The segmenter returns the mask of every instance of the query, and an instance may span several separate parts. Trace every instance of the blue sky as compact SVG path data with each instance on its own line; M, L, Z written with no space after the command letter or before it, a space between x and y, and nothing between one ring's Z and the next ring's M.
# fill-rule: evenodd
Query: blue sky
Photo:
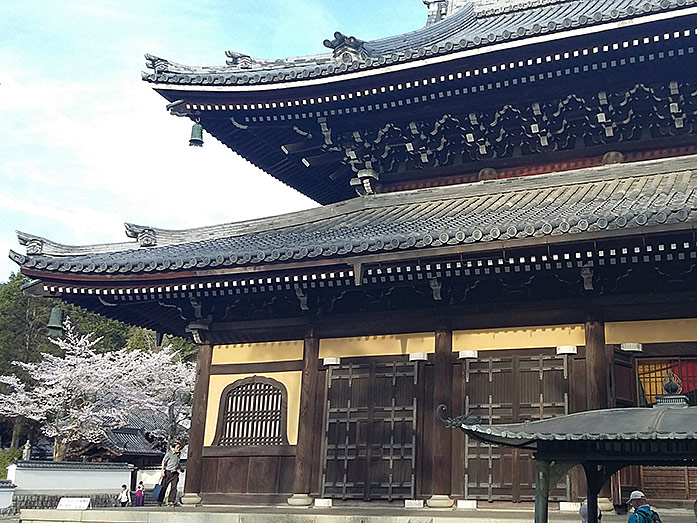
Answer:
M185 0L3 0L0 6L0 242L0 282L18 267L5 256L9 249L25 252L16 240L15 229L72 245L125 241L123 222L175 229L243 220L313 207L315 203L255 168L211 138L201 149L188 147L190 121L168 115L164 100L140 80L146 52L187 65L224 65L226 49L240 51L263 59L325 53L322 41L337 30L366 40L401 33L423 26L427 12L421 0Z

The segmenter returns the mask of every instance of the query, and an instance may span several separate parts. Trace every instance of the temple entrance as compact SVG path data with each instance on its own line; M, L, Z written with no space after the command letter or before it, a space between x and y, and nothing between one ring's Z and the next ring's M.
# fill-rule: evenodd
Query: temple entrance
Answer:
M497 351L481 353L477 360L467 360L463 366L463 377L464 403L462 412L468 412L481 417L483 424L506 424L548 418L568 413L568 370L566 357L557 355L551 350L536 354L521 350L519 355ZM531 451L492 445L467 437L465 447L465 469L464 494L466 499L522 501L534 500L535 494L535 465ZM569 479L566 475L550 494L550 499L567 500L569 493Z
M418 375L416 362L369 363L361 362L330 367L328 371L322 486L322 497L341 499L383 500L410 499L414 497L415 483L416 400Z

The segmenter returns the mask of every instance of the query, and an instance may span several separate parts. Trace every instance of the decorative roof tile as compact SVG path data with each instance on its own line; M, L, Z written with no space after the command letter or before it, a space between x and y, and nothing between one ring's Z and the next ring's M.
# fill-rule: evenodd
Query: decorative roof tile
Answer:
M112 274L160 272L221 268L239 265L269 265L280 261L353 256L369 253L416 250L442 246L460 245L464 251L471 245L506 241L511 246L522 240L544 242L546 238L567 236L570 242L576 234L587 233L623 236L650 232L656 228L690 229L697 221L697 156L610 165L544 175L484 181L468 184L373 195L305 211L261 219L179 231L133 226L127 227L131 235L149 230L158 242L151 246L134 243L67 248L44 239L42 254L28 250L26 256L10 251L10 257L22 266L50 272ZM20 233L22 238L40 238Z

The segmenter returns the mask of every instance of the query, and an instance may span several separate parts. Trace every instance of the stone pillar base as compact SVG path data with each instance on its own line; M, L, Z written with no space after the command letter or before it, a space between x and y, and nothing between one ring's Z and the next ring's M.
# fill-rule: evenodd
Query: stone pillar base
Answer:
M197 505L201 504L202 498L196 493L185 493L180 500L183 505Z
M451 508L455 502L447 495L434 495L426 501L426 505L431 508Z
M287 499L287 503L292 506L311 506L314 500L307 494L294 494Z

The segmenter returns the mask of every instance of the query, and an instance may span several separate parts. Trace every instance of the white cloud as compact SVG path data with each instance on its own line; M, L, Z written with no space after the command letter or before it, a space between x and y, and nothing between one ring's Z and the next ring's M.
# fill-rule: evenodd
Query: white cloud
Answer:
M0 44L0 177L0 251L22 250L15 240L14 228L69 244L81 244L124 241L123 221L166 228L188 228L283 213L314 206L313 202L259 170L207 135L203 149L187 147L192 122L168 115L164 107L167 102L139 79L144 66L143 53L152 52L182 63L223 64L225 49L235 49L262 57L277 57L323 52L322 41L342 26L342 20L363 12L365 23L384 31L400 18L377 20L370 13L376 7L371 0L356 0L347 6L328 0L231 2L160 0L135 4L106 0L61 2L61 8L46 9L46 3L29 0L9 1L5 19L0 19L0 32L10 36ZM0 282L17 266L0 255ZM404 0L389 0L394 7ZM381 0L380 9L389 1Z

